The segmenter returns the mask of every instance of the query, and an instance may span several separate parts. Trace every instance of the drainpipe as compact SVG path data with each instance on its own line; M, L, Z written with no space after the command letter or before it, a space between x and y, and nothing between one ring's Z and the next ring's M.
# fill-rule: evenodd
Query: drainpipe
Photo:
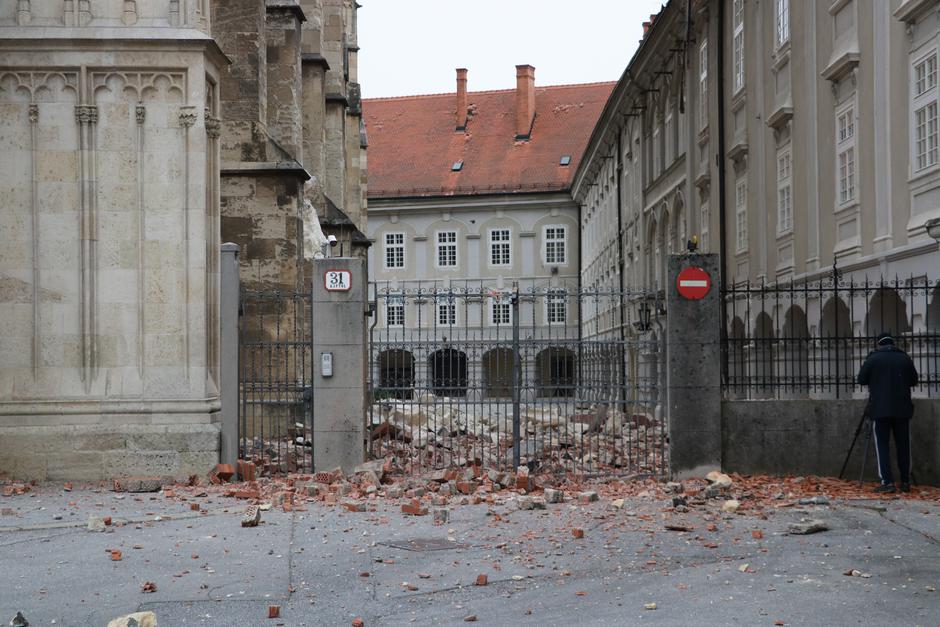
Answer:
M622 401L626 402L627 385L626 366L625 360L626 356L625 305L625 271L623 237L622 199L621 194L621 178L623 174L622 136L622 129L618 129L617 138L616 187L617 233L619 280L620 334L620 370Z
M578 263L577 288L578 293L577 304L577 314L578 318L577 333L578 342L577 361L577 387L581 390L582 380L582 361L583 327L582 305L583 295L582 290L583 254L582 241L583 237L582 220L582 206L580 202L576 200L578 207L578 217L577 221L578 227L577 231L578 235L578 254L579 258Z
M717 81L718 101L717 105L718 123L718 153L716 157L716 164L718 171L719 203L719 253L720 257L719 280L719 290L727 290L727 238L726 215L726 174L725 143L725 74L724 61L725 39L725 2L718 2L718 9ZM726 383L728 379L727 312L723 302L719 298L721 309L720 315L721 327L720 331L721 353L721 374L722 382Z

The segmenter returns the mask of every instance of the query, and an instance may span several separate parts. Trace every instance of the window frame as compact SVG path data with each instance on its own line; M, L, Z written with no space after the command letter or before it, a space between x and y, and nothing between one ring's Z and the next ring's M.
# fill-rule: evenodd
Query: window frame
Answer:
M704 130L708 125L708 38L704 36L699 47L699 129Z
M563 326L568 324L567 297L569 292L564 288L548 288L545 293L544 317L546 325L553 326ZM557 319L553 320L553 312L557 313L559 310L561 313L561 320ZM557 306L559 300L561 305L560 309L552 308Z
M386 328L404 328L406 319L405 304L404 296L400 294L390 294L385 297L385 313L384 320ZM394 306L395 309L400 309L400 318L401 322L393 324L390 321L390 313Z
M512 267L512 231L511 227L493 227L488 230L488 254L487 261L489 267ZM507 262L494 262L494 251L497 243L502 249L505 245ZM494 234L498 232L504 232L508 235L506 239L494 240Z
M435 327L447 327L456 326L458 322L457 310L455 297L452 293L446 292L440 292L435 295ZM441 322L441 315L445 309L450 309L450 315L447 317L448 321Z
M936 168L940 163L940 113L940 51L936 46L932 46L912 58L911 64L910 99L910 169L912 176L919 176ZM922 91L918 91L918 69L932 60L933 67L924 74L923 80L925 84ZM922 127L926 127L923 138L918 136ZM918 120L922 111L924 116L923 125ZM930 108L934 110L931 118ZM923 142L923 153L920 147Z
M745 88L746 84L745 65L745 39L744 24L745 20L743 0L733 0L732 9L732 57L733 93L736 94Z
M774 24L775 24L774 32L775 50L783 48L790 40L790 4L789 0L775 0Z
M449 230L440 230L435 232L435 267L439 269L453 269L459 267L458 231L451 229ZM452 248L453 252L453 264L441 264L441 252L446 248ZM453 240L448 242L441 242L441 235L449 235L453 236Z
M568 229L567 225L560 224L543 225L542 236L543 245L542 252L543 263L548 266L566 266L568 263L568 254L567 241ZM560 239L556 237L549 239L549 231L550 229L560 230L562 234ZM554 244L555 256L557 258L553 261L549 259L549 244ZM561 255L559 260L558 244L560 244Z
M778 150L776 158L777 200L777 235L784 235L792 232L794 227L793 221L792 180L792 155L791 146L788 144ZM781 164L785 160L786 162L785 171ZM786 207L782 206L784 198L786 199Z
M504 298L493 296L489 296L489 316L488 318L490 326L501 327L510 326L513 324L512 315L512 305L508 295ZM501 309L505 307L506 316L504 322L496 320L497 306Z
M399 270L406 268L406 234L403 232L385 232L383 238L383 269L388 270ZM400 265L389 265L389 252L396 249L400 249L401 253L401 260ZM397 236L401 238L401 243L390 243L389 238Z
M840 209L852 205L857 201L858 189L858 157L857 144L858 122L856 113L855 94L835 109L835 185L836 207Z
M742 176L735 182L735 232L736 254L747 253L749 241L748 226L747 203L747 176Z
M700 246L701 252L706 253L708 252L708 241L710 216L709 203L706 201L700 205Z

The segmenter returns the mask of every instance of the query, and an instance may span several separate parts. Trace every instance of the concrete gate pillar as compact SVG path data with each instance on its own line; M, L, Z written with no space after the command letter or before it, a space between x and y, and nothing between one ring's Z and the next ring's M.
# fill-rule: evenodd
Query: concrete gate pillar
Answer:
M365 412L367 353L367 329L366 320L367 288L365 260L358 258L327 258L314 260L314 272L312 280L313 359L313 441L315 470L328 470L341 466L347 473L365 460Z
M670 255L666 291L667 315L666 348L667 352L668 412L668 427L670 442L670 473L679 478L703 475L706 471L721 468L720 312L719 277L719 259L717 254ZM711 285L706 295L696 300L686 298L679 294L677 278L681 270L695 265L709 274Z

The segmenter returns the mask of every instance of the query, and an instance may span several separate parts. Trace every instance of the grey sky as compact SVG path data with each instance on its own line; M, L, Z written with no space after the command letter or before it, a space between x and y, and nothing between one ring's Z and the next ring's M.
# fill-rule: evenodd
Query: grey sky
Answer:
M468 67L468 90L473 91L511 88L515 86L515 64L528 63L536 67L536 85L544 85L617 80L634 52L642 33L642 23L659 10L663 0L471 0L359 0L359 76L364 97L376 97L448 92L455 91L455 67Z

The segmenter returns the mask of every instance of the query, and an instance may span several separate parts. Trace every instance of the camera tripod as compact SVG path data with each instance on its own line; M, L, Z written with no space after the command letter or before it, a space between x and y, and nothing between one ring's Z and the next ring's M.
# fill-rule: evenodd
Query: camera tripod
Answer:
M839 474L839 478L842 479L846 469L853 450L861 432L866 423L870 418L870 400L866 405L854 434L852 441ZM865 469L873 435L873 431L871 425L866 430L862 465L859 475L859 486L862 486Z

